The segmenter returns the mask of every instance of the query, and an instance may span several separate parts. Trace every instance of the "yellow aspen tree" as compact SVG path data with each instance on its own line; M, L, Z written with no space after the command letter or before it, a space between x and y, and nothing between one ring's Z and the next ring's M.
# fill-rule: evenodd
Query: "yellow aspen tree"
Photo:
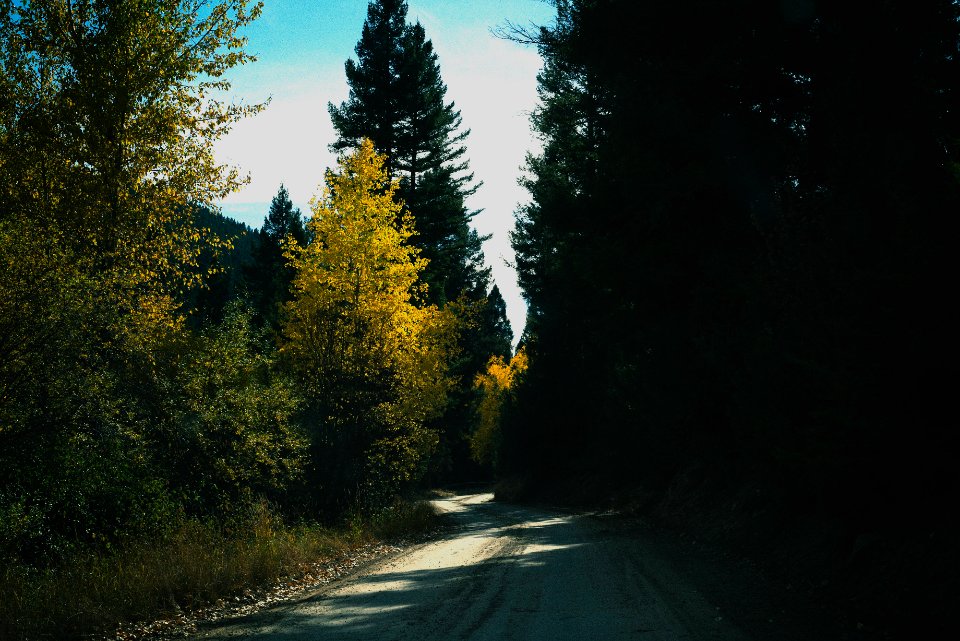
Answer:
M477 411L478 415L477 427L470 438L471 454L476 462L486 465L496 466L497 454L501 440L501 427L503 408L508 396L514 390L519 377L527 370L528 358L522 347L508 362L500 356L491 357L484 372L477 375L475 379L475 387L480 390L481 398Z
M324 195L311 201L312 217L306 225L310 242L304 247L289 239L287 254L297 272L292 282L293 298L285 307L283 351L300 374L305 393L325 415L318 418L330 429L364 430L362 461L369 473L365 481L372 486L391 488L418 475L437 442L437 434L425 424L443 409L451 382L446 368L454 349L456 334L452 313L422 303L426 287L419 281L426 262L408 241L414 233L412 218L394 198L398 183L387 178L384 156L376 153L371 141L365 139L353 154L340 158L337 171L327 171Z

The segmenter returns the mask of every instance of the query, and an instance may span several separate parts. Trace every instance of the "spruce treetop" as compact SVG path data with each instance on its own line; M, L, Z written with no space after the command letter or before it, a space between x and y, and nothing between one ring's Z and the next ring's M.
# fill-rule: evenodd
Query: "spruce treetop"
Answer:
M486 297L490 271L483 265L482 240L468 224L476 213L466 208L466 199L479 188L469 170L464 142L470 131L462 128L462 118L454 103L445 101L447 88L441 77L438 57L421 23L407 24L407 3L393 0L374 0L368 4L367 16L355 51L358 58L347 60L345 68L350 91L348 99L339 105L327 105L338 137L330 149L337 152L356 149L364 138L371 139L378 153L385 155L387 175L401 180L397 195L415 219L416 235L411 241L430 262L424 277L429 284L431 301L441 304L466 292L473 301Z

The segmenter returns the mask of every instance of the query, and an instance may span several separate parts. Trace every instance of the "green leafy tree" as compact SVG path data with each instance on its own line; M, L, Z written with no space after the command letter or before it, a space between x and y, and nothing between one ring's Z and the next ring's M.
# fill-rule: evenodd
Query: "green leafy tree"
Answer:
M183 293L203 281L199 261L204 247L215 250L224 244L195 224L193 204L213 204L242 182L237 173L216 163L212 145L235 121L258 108L233 106L214 99L214 92L228 88L223 76L229 69L250 59L238 30L255 18L260 9L242 0L226 2L135 0L32 0L0 3L0 258L0 328L5 329L0 354L0 515L19 524L4 545L14 558L44 565L77 544L92 544L158 522L156 506L164 504L168 482L146 435L162 419L146 382L157 379L163 348L184 336Z
M4 109L4 183L13 187L2 192L3 216L28 216L30 224L51 226L69 240L73 249L99 273L129 318L150 322L172 312L171 293L199 282L195 267L202 232L194 226L190 203L212 204L240 184L238 173L215 163L212 144L237 120L259 108L228 105L212 99L212 92L228 87L221 77L230 68L249 60L237 31L257 15L259 7L247 12L246 2L223 2L210 7L198 0L174 4L137 0L104 3L83 0L69 3L48 1L9 4L4 13L3 68L18 83Z
M159 422L144 430L157 457L157 464L175 497L193 513L219 514L259 495L282 500L285 491L299 485L306 462L306 441L293 419L301 401L290 379L275 364L276 353L253 327L250 310L238 299L228 304L223 322L207 327L197 334L186 334L164 349L158 367L159 375L140 383L151 388Z

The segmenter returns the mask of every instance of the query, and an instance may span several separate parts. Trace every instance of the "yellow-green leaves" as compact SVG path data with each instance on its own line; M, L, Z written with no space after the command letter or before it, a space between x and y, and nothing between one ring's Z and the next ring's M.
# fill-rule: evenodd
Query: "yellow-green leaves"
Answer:
M207 502L236 500L246 492L278 491L283 489L301 476L305 460L306 442L292 420L299 401L286 376L274 370L272 356L260 353L256 335L251 327L250 314L238 301L228 307L223 323L175 347L182 358L171 403L177 404L172 413L173 419L166 429L187 439L189 455L195 462L190 468L191 479L180 479L178 484L205 493ZM191 424L197 427L193 430L183 429Z
M182 468L201 477L206 469L191 456L189 433L212 439L237 429L236 442L211 450L233 469L251 470L237 475L236 492L282 477L271 468L294 467L297 442L287 428L292 407L286 389L245 379L268 374L268 367L247 353L224 352L235 378L222 378L212 399L189 397L195 391L181 381L195 372L180 349L190 339L179 306L185 290L201 283L200 252L222 245L195 224L195 206L214 204L240 183L237 172L216 163L212 145L235 121L258 108L218 103L215 93L226 87L224 72L248 60L238 31L260 11L245 0L0 0L0 427L0 520L8 504L36 506L35 539L0 540L0 557L29 548L52 556L94 533L100 538L146 526L147 505L165 506L179 480L185 497L198 491ZM200 342L203 349L220 344L212 339Z
M212 205L243 182L236 171L215 162L212 145L239 119L261 108L217 102L213 93L229 87L222 76L230 68L253 59L243 51L239 30L259 14L259 2L249 9L250 0L118 0L107 3L90 0L34 0L0 6L0 65L4 98L0 112L0 217L62 238L73 262L99 279L105 302L120 309L123 322L110 330L127 338L138 351L179 325L176 300L182 291L201 285L197 259L202 248L216 242L193 222L192 207L197 204Z

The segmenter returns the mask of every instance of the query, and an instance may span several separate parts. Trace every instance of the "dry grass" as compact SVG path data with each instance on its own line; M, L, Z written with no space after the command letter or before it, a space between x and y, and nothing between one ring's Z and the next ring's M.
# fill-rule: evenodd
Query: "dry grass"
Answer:
M406 501L399 501L370 521L369 528L372 534L378 539L387 540L430 531L438 527L442 521L435 508L425 501L410 502Z
M79 557L55 570L39 573L16 567L6 568L0 578L0 640L75 638L114 629L119 622L150 619L177 609L193 607L242 592L248 588L272 584L280 578L294 575L318 559L334 556L370 542L421 532L436 526L436 514L428 504L399 504L374 519L356 520L347 528L331 529L314 526L285 527L263 506L252 511L247 521L233 533L223 527L193 522L183 525L159 543L127 545L123 551L111 555Z

